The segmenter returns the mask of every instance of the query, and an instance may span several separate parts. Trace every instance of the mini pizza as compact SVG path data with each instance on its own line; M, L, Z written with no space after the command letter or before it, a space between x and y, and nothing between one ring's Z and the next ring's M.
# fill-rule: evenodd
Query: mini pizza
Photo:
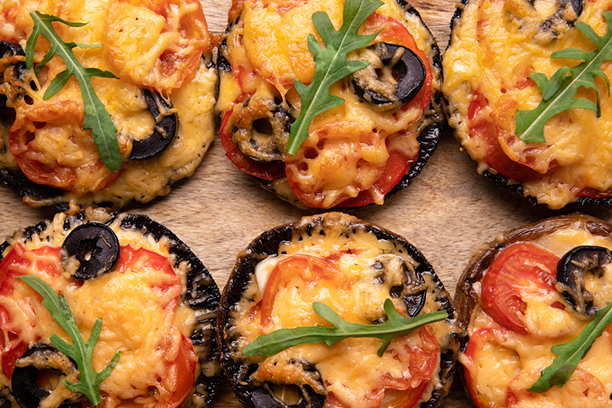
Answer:
M448 102L447 117L462 147L478 165L478 171L514 192L554 209L558 209L570 203L609 203L612 196L612 146L608 140L612 102L607 81L612 73L611 65L600 57L608 46L596 39L611 34L609 18L603 13L612 9L611 1L553 0L463 0L453 18L450 44L443 57L444 76L443 93Z
M603 310L612 299L612 225L589 216L575 214L551 218L498 235L497 239L476 251L468 267L458 282L455 301L463 328L462 347L458 360L463 366L465 385L477 407L572 407L576 406L610 407L612 390L612 327L602 317L609 309ZM568 353L574 354L574 369L562 382L563 370L557 371L552 364L561 365L568 357ZM600 327L599 336L595 335L593 343L583 343L577 336L592 334L594 321ZM583 356L573 347L582 346Z
M197 0L130 1L111 0L73 1L59 3L30 0L9 0L0 4L0 175L0 181L17 189L26 204L37 207L54 207L62 210L83 208L89 205L110 205L118 209L132 201L147 202L158 196L169 193L171 184L194 173L215 136L214 107L216 100L217 73L211 59L211 51L216 41L208 31L201 3ZM27 40L34 51L32 68L28 69L25 52ZM45 57L51 45L46 35L53 36L51 59ZM42 13L35 23L32 11ZM50 20L48 16L65 20Z
M303 109L302 96L295 84L316 88L325 82L315 71L317 64L322 67L331 60L313 57L307 39L312 34L323 48L324 40L313 26L313 13L324 11L336 30L342 25L344 0L279 1L235 0L229 12L229 25L221 42L218 59L220 86L217 108L221 117L220 134L226 154L238 169L255 177L263 187L297 206L318 208L353 207L374 203L382 205L386 197L408 185L421 170L434 150L445 122L441 107L441 77L440 54L434 38L415 9L403 0L386 0L382 6L371 13L357 31L361 35L380 33L370 43L347 54L347 62L337 69L366 60L366 67L329 84L329 94L339 99L340 105L317 115L298 126ZM294 125L304 128L304 141L293 142Z
M448 392L452 381L458 347L455 312L449 295L423 255L401 237L345 214L333 212L302 218L299 222L278 227L260 235L239 256L221 298L218 323L218 337L222 366L233 390L245 407L436 407ZM327 346L321 338L310 344L293 344L290 348L264 355L245 353L245 348L271 335L280 336L280 344L284 345L293 338L278 329L329 330L329 320L313 309L324 305L349 325L386 330L392 319L387 308L394 309L398 319L410 320L428 317L436 313L443 315L436 320L392 338L383 353L381 338L349 337Z
M95 405L84 390L70 388L64 380L88 389L95 386L93 375L111 369L99 383L99 407L208 407L222 378L215 332L216 312L220 293L210 274L191 250L170 231L146 216L110 213L105 210L89 208L74 215L59 213L52 219L18 231L0 246L0 357L2 372L0 376L0 404L4 407L88 407ZM52 308L52 298L61 296L66 305L63 314ZM31 279L47 286L52 296L30 284ZM87 346L77 347L76 337L87 340ZM77 359L72 353L87 355L91 357ZM73 325L62 323L62 316Z

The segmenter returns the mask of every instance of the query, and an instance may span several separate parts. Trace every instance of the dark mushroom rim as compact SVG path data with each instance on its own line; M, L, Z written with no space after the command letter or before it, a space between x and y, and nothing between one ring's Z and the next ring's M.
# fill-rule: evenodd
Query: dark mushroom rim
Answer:
M49 200L52 204L42 206L58 212L62 212L70 210L70 202L64 196L66 192L64 190L41 184L36 183L27 178L18 166L17 168L0 168L0 184L12 189L22 197L31 197L36 200ZM207 57L205 67L212 72L217 72L216 61ZM117 208L112 202L100 202L95 204L97 205L109 208ZM218 91L219 81L217 80L215 86L215 98L218 98Z
M413 179L418 176L435 150L442 133L447 125L446 118L443 112L444 100L441 90L438 89L433 92L430 103L423 113L421 119L429 123L421 132L417 138L419 145L419 151L418 158L410 164L407 171L400 180L384 197L385 201L390 197L411 184ZM438 72L441 82L443 75L441 53L433 35L422 19L419 12L409 3L405 0L396 0L403 10L406 15L411 15L417 17L421 23L421 27L427 34L431 41L431 50L428 55L432 68L432 73ZM227 60L219 54L218 68L225 73L231 73L231 66ZM265 190L274 191L272 187L272 183L263 179L252 176ZM224 40L227 35L236 22L229 24L224 34ZM335 208L342 208L341 204ZM372 203L365 206L375 205ZM358 208L358 206L351 208Z
M486 170L481 174L486 178L509 191L514 195L520 197L525 200L533 206L544 205L538 203L536 197L524 195L524 190L521 182L518 183L496 172ZM577 197L575 201L567 204L564 208L569 208L587 205L612 205L612 197L604 197L600 198L590 197ZM461 14L470 0L461 0L456 9L451 19L450 26L451 33L450 38L452 43L453 37L453 32L455 28L460 26ZM454 111L446 99L442 99L444 109L446 113L447 117L451 117Z
M234 339L225 331L230 320L230 313L235 310L255 270L255 266L261 261L272 255L276 255L281 242L291 241L295 223L291 223L266 231L249 244L246 250L239 255L222 294L219 309L217 335L221 356L221 365L237 398L244 406L254 408L253 395L254 386L244 380L257 368L257 364L244 364L232 358ZM373 234L380 240L388 240L394 243L398 251L404 251L414 259L416 275L428 275L438 292L444 294L435 298L436 305L448 312L450 322L456 321L457 315L449 294L422 253L404 239L380 227L358 220L349 226L355 231L360 230ZM419 408L430 408L437 407L448 393L454 376L458 349L455 345L440 345L440 368L438 374L439 381L428 400L419 403ZM299 230L308 234L325 223L325 215L311 217L311 222ZM453 332L454 343L458 343L457 335ZM431 295L432 287L426 291Z
M220 296L220 292L211 274L189 247L167 228L144 215L136 214L129 214L121 219L121 229L138 231L144 237L150 235L157 241L164 238L168 241L171 265L176 268L183 262L189 265L189 271L186 280L186 285L179 301L196 312L196 322L190 338L194 346L198 346L200 350L195 350L202 368L196 375L193 389L185 404L201 408L209 406L223 378L221 371L218 366L219 352L216 342L216 328L217 312ZM37 224L20 230L22 237L21 241L32 241L35 236L40 236L50 225L50 221L43 221ZM66 231L88 221L84 211L73 215L67 216L63 226ZM6 241L0 245L0 263L3 259L3 252L13 244ZM111 224L123 214L112 212L106 224ZM9 402L4 392L0 390L0 407ZM216 368L211 370L211 366Z

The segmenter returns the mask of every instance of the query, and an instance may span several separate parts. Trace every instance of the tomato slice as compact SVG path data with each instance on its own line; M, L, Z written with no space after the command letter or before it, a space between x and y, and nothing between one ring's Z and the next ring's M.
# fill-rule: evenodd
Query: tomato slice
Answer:
M522 298L524 293L528 291L535 292L542 290L546 292L556 292L555 286L556 280L556 269L559 258L551 252L541 247L531 243L517 243L503 250L490 265L482 280L482 289L480 301L483 308L497 323L506 328L520 334L527 334L528 330L526 325L524 312L526 305Z
M388 193L400 182L407 171L410 164L416 160L408 158L401 152L396 150L391 150L383 174L374 184L371 188L377 191L380 195L384 196ZM359 193L357 197L349 199L335 206L339 208L355 207L373 203L375 200L370 190L364 190Z
M296 278L311 287L315 287L318 282L324 280L336 282L336 286L341 286L345 284L345 277L335 264L329 260L319 257L303 254L295 254L278 262L270 274L267 281L266 286L262 295L261 308L261 325L266 326L271 323L273 307L276 295L281 288L285 287Z
M498 390L507 388L507 384L513 379L504 376L514 369L516 375L520 369L520 362L517 354L501 352L506 335L503 329L484 328L472 333L463 354L464 375L466 387L475 404L479 408L492 408L502 406L505 402L505 393L500 394ZM480 378L489 379L490 368L503 366L504 370L495 377L498 381L492 386L479 389L477 385Z
M504 152L499 143L498 134L504 130L495 125L489 118L482 114L483 109L489 104L488 100L477 91L468 109L468 116L470 133L470 137L476 140L478 144L486 146L486 151L484 159L487 165L498 173L507 178L523 182L542 178L542 174L522 164L511 160Z
M36 183L74 192L79 195L98 191L106 187L119 177L121 171L111 172L101 160L90 130L85 131L82 127L84 116L83 105L72 100L50 102L48 101L29 106L25 104L18 109L15 121L11 127L9 135L10 150L26 177Z
M405 363L406 369L401 377L397 377L387 374L378 379L376 386L368 395L364 396L368 408L409 408L416 407L429 385L438 360L439 347L432 331L428 326L424 326L419 329L417 334L418 338L417 342L408 344L405 340L408 336L396 339L391 343L392 347L385 351L393 354L395 359ZM326 396L325 407L336 408L350 408L350 406L331 392Z
M137 85L162 92L178 88L197 70L202 54L209 45L208 29L201 3L197 0L111 0L108 6L106 36L108 40L107 46L109 58L121 77L129 80Z

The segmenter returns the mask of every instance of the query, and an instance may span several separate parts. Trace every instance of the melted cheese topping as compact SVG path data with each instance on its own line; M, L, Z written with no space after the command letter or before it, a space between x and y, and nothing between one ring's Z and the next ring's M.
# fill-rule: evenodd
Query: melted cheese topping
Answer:
M442 89L449 102L450 110L449 122L456 130L455 135L473 159L479 163L479 171L489 170L522 182L524 193L553 208L560 208L582 196L608 196L612 187L612 144L607 136L612 127L608 112L612 111L612 102L605 82L599 78L595 80L601 100L601 118L593 110L573 109L556 115L546 123L544 131L546 142L526 144L514 134L516 110L532 110L540 103L542 96L535 83L526 77L534 72L541 72L549 78L561 67L573 64L572 60L549 58L553 52L569 48L591 51L594 47L575 27L554 27L560 20L550 19L562 2L544 0L537 2L535 8L525 1L511 0L505 1L474 0L465 5L459 22L454 24L450 45L443 57L444 81ZM601 13L612 6L609 1L583 1L583 11L578 20L590 25L602 37L606 31L606 22ZM498 161L494 155L502 152L522 169L517 171ZM596 102L594 91L582 89L575 95ZM604 63L601 68L609 78L612 73L611 64ZM548 29L543 27L546 21L552 21ZM555 30L560 33L556 39L552 39ZM565 14L572 13L569 3Z
M195 312L178 300L182 292L188 269L183 266L172 268L167 237L157 241L149 235L145 237L137 231L120 228L121 218L108 225L117 235L124 251L138 253L139 248L150 252L154 255L126 263L118 262L122 270L114 270L94 279L79 282L65 277L59 265L59 249L67 235L64 225L67 217L59 213L44 231L25 241L20 238L5 250L3 265L10 261L12 251L28 262L22 262L18 273L36 275L47 282L56 292L65 296L85 341L89 338L93 325L100 316L103 320L102 329L92 356L92 367L98 372L105 368L117 351L122 351L116 366L107 379L102 382L100 388L103 406L112 407L135 403L142 406L155 406L163 402L160 398L177 387L177 378L186 378L175 371L172 364L178 357L185 338L192 330ZM51 344L50 335L56 334L69 343L73 342L40 302L40 297L21 281L15 280L12 292L0 295L0 308L7 311L10 320L3 322L4 350L23 341L27 346L42 343ZM92 211L93 217L100 223L109 216L104 212ZM0 373L0 388L10 385L10 380ZM9 330L17 335L8 335Z
M257 265L255 275L244 292L238 308L233 314L239 350L259 336L280 328L330 324L313 312L312 303L318 301L330 306L346 321L370 325L384 316L383 305L393 288L405 284L405 268L415 268L416 262L393 241L381 240L359 228L349 232L338 226L325 229L325 234L319 234L316 229L307 235L294 233L293 240L281 243L277 254L262 261ZM438 380L439 347L448 344L450 328L448 322L438 322L403 337L395 338L382 357L376 356L381 340L349 338L328 347L321 343L294 346L260 362L259 368L251 377L252 381L279 384L310 385L315 391L340 400L346 407L377 407L381 402L385 381L392 378L401 383L403 378L412 378L414 382L410 388L422 385L427 388L419 401L427 401ZM323 272L306 272L294 275L283 269L279 285L273 284L273 307L267 320L264 316L266 306L262 305L262 296L270 296L270 281L279 279L276 268L285 261L305 256L314 258L314 263L333 263ZM435 293L429 293L422 314L438 310ZM431 364L435 366L427 379L421 378L419 369L415 368L416 361L425 366ZM321 382L301 365L312 364L320 374ZM401 299L392 299L396 308L405 314L405 305ZM430 275L423 275L429 291L435 286ZM435 339L435 343L424 341L429 337Z
M399 152L407 163L414 161L418 155L419 144L416 138L424 126L423 107L418 104L409 104L403 109L380 112L356 95L348 78L331 86L330 93L346 100L342 105L317 116L309 126L309 138L299 149L295 156L286 155L281 159L287 163L286 171L291 187L308 206L323 208L330 208L347 199L356 197L361 191L367 191L375 203L382 204L387 191L380 192L375 184L384 171L391 151ZM293 117L298 116L301 103L299 95L293 86L295 79L307 84L311 82L314 74L314 60L308 48L307 36L312 33L322 43L312 24L312 14L322 10L326 11L334 27L339 28L342 23L342 0L311 0L306 2L249 0L244 2L243 17L232 26L227 38L228 56L231 63L233 76L222 76L218 109L222 111L233 111L228 127L244 118L246 107L240 102L247 95L252 99L281 100L291 108ZM414 38L417 47L429 57L433 52L434 40L418 17L405 12L395 0L389 0L376 12L379 19L391 18ZM439 73L429 59L424 62L434 73L429 79L432 93L439 89ZM282 198L286 186L271 186ZM334 129L333 136L320 137L330 133L324 129Z
M612 330L609 326L594 343L566 385L560 388L555 386L545 393L534 393L526 391L539 377L541 371L550 364L556 356L550 349L555 345L569 342L581 332L591 319L586 320L573 313L558 291L535 294L528 287L520 293L526 305L524 315L529 334L523 335L501 327L477 304L468 327L468 334L477 346L475 354L460 353L459 360L469 373L475 398L484 406L508 407L555 406L575 406L612 407L612 402L609 397L612 392ZM593 235L584 230L567 228L541 237L533 242L544 247L561 257L569 250L580 245L594 245L612 249L612 239ZM596 306L602 307L612 300L612 293L603 291L597 294ZM605 277L597 282L612 282L612 264L604 267ZM587 273L586 280L593 285L593 279L589 279ZM480 283L473 287L480 292Z
M11 133L30 132L17 147L12 147L12 154L17 155L29 149L25 163L19 162L27 176L30 172L40 175L36 181L66 190L63 195L50 200L40 200L25 196L24 201L35 206L46 206L65 202L84 207L95 203L110 203L122 207L132 200L146 202L159 195L165 195L176 180L190 176L202 159L214 137L214 115L216 72L199 57L207 46L209 38L200 3L196 1L160 3L157 13L136 2L127 3L114 0L83 1L73 1L59 5L23 0L11 2L12 8L3 2L0 15L0 38L14 41L24 46L33 24L28 12L34 9L72 21L90 22L80 29L56 24L56 29L64 41L105 45L99 48L73 49L82 65L114 72L121 79L91 78L97 95L107 108L118 131L117 136L123 161L122 170L112 175L101 162L89 130L72 131L67 123L63 132L55 132L52 126L40 126L51 119L31 112L37 109L54 112L69 123L83 116L82 95L74 76L64 88L45 103L42 96L49 83L65 66L59 57L54 57L38 77L31 77L36 86L30 86L29 80L18 84L35 103L31 106L18 100L12 102L18 113L18 122ZM178 132L172 145L158 157L139 161L128 161L133 141L144 139L153 132L155 121L149 111L141 90L143 86L162 93L178 115ZM0 149L0 167L17 170L17 164L6 147L10 144L7 127L11 125L10 119L2 123L2 145ZM65 101L76 104L69 116L60 108ZM126 23L130 21L146 24L146 35L135 35L140 25ZM51 178L37 168L51 168ZM152 30L157 26L150 19L163 23L159 30ZM44 51L40 44L36 58L40 59Z

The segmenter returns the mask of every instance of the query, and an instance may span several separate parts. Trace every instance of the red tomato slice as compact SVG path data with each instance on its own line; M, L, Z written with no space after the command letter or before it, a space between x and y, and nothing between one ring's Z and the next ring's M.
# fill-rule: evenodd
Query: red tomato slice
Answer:
M107 39L108 59L117 71L120 76L140 86L159 91L168 91L179 88L189 79L198 68L202 54L207 48L209 44L208 28L201 3L197 0L110 0L107 9L107 25L105 35Z
M489 373L483 372L478 370L480 357L479 354L489 345L493 345L498 344L506 337L503 329L495 329L485 328L477 331L471 335L465 350L463 354L465 358L462 362L464 366L464 375L466 387L472 398L477 408L492 408L500 406L495 401L491 401L477 390L476 385L476 379L472 377L472 370L477 375L481 374L485 376Z
M225 114L220 127L219 133L223 147L226 151L226 155L239 170L248 174L267 181L272 181L285 175L285 166L283 162L265 163L256 161L243 154L232 140L232 132L228 125L232 112L231 108Z
M82 127L84 116L83 105L71 100L39 103L31 106L26 105L17 110L17 116L10 130L9 138L10 150L26 177L36 183L46 185L80 194L84 194L98 191L106 187L119 177L121 171L111 172L101 160L90 130L85 131ZM57 146L63 144L63 149Z
M439 348L435 336L427 325L418 330L419 341L416 345L408 345L399 338L392 343L396 348L389 348L386 352L394 354L394 358L406 363L405 375L401 377L394 377L386 375L378 379L376 388L364 397L369 408L409 408L416 407L426 389L429 385L438 360ZM325 402L325 408L350 408L350 406L342 401L332 393L328 393Z
M497 323L506 328L520 334L529 334L524 320L525 303L522 299L521 292L538 290L555 291L556 275L556 269L559 258L551 252L539 246L529 243L517 243L503 250L491 264L482 280L482 291L480 301L483 308Z
M372 188L378 191L380 194L385 195L401 181L411 163L414 162L414 159L408 159L399 151L393 150L389 152L389 157L383 174L374 184ZM368 204L373 203L374 199L370 191L366 190L360 192L357 197L349 199L336 206L336 207L341 208L361 206Z
M475 96L468 109L468 115L470 134L470 138L477 140L480 145L486 146L486 154L484 161L494 170L498 173L507 178L523 182L542 178L541 174L522 164L512 161L503 151L498 140L498 133L503 131L486 117L483 117L480 113L488 104L488 100L481 94L476 91Z
M52 277L61 275L59 248L44 247L28 251L21 243L17 243L0 264L0 296L10 296L14 290L15 278L28 273L32 270L36 270L47 276ZM15 365L16 360L22 356L28 349L28 345L20 340L20 332L11 325L12 319L9 312L4 308L0 306L0 351L2 362L2 371L7 378L11 378Z
M284 287L296 277L299 277L302 281L310 286L315 286L320 280L330 280L336 282L337 286L341 286L345 283L343 274L334 263L326 259L310 255L302 254L295 254L278 262L270 274L262 296L261 307L261 323L264 327L269 324L271 320L271 316L276 296L280 288Z

